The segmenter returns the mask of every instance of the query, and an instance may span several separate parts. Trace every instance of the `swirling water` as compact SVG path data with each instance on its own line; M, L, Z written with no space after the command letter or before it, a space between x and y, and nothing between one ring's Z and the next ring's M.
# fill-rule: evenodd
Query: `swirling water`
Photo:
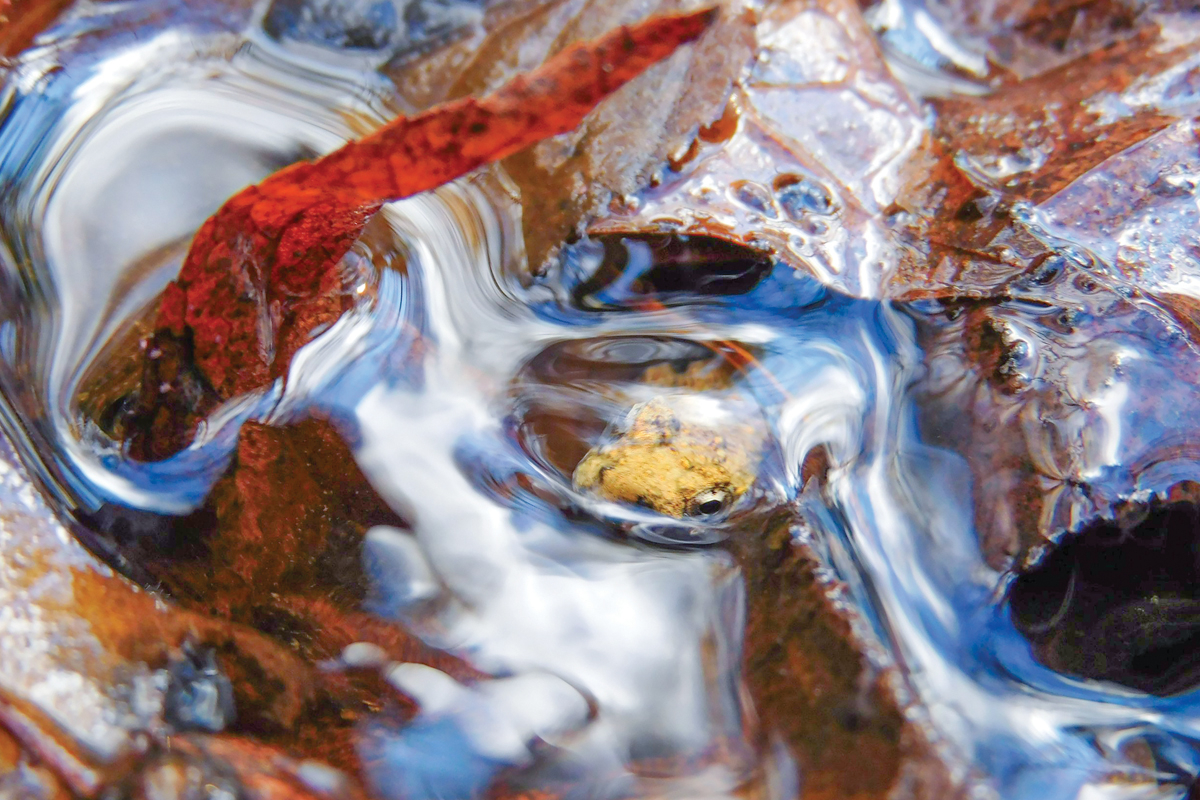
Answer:
M158 465L132 463L79 409L84 380L175 274L192 230L232 192L293 160L329 149L395 113L379 49L417 46L398 29L383 42L341 38L330 49L323 22L230 7L143 3L81 7L16 61L6 77L0 144L3 215L3 321L0 336L7 421L31 447L59 504L88 516L113 505L177 514L197 505L228 460L240 421L253 417L284 424L316 407L351 423L358 463L379 492L412 526L372 528L363 548L373 586L370 607L496 677L467 686L428 666L391 664L387 678L423 709L409 725L372 731L383 758L369 777L385 797L415 798L475 794L504 769L529 768L550 779L570 776L587 796L732 796L757 769L772 773L774 792L787 797L801 782L785 754L756 752L745 739L746 698L738 679L747 599L739 567L715 542L754 534L729 520L675 524L576 492L561 452L586 450L588 438L649 393L633 378L650 365L699 359L733 341L755 357L733 392L713 393L714 402L750 405L765 421L771 439L757 482L739 509L792 506L819 522L805 543L824 555L882 648L878 660L895 663L953 762L977 773L979 795L1011 798L1180 797L1200 767L1196 693L1161 698L1062 676L1038 663L1001 602L1006 579L986 565L975 539L970 472L961 456L922 441L913 389L930 367L917 339L923 309L844 297L776 263L746 265L727 293L686 285L662 307L646 308L634 286L647 265L633 242L620 278L594 290L599 249L586 243L570 250L557 271L523 284L520 209L501 169L488 170L428 194L391 204L351 255L378 286L375 296L301 350L284 385L221 409L191 448ZM695 758L720 750L687 776L646 778L630 767L638 758ZM831 465L827 492L804 491L800 465L820 447ZM1126 757L1126 744L1145 742L1158 758L1153 769ZM556 414L576 427L550 434L541 421ZM292 24L296 41L264 33ZM556 745L551 757L532 746L536 740ZM471 18L466 5L442 21Z

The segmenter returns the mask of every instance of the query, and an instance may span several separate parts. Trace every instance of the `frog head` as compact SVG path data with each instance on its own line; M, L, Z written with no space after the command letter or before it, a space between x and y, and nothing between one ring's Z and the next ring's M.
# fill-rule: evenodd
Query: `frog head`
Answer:
M729 508L753 484L762 446L762 427L743 421L711 398L661 395L633 407L622 422L607 430L601 442L584 456L573 473L574 486L606 500L642 506L675 518L709 518Z

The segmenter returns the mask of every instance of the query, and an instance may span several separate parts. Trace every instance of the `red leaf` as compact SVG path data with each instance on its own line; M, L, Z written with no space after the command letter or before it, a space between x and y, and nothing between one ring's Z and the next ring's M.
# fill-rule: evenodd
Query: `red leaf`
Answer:
M401 118L315 162L294 165L235 195L199 229L178 279L163 298L157 327L185 340L190 328L195 366L222 400L260 386L285 373L291 357L318 324L332 321L353 302L342 290L338 263L380 204L428 190L544 139L571 130L605 97L683 44L698 37L715 18L715 8L689 14L657 17L567 49L526 75L519 76L489 96L452 101L413 117ZM144 383L149 390L164 384L158 373Z

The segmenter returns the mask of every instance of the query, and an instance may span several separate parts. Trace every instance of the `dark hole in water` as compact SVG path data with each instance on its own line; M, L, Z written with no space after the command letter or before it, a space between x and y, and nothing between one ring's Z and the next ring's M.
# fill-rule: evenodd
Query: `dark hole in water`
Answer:
M771 271L773 263L767 256L740 245L710 237L645 234L641 235L608 235L594 238L575 246L566 259L599 260L588 279L575 288L572 299L578 307L590 309L608 309L640 305L652 301L670 306L705 297L726 297L746 294L754 289Z
M1035 656L1048 667L1074 676L1105 680L1157 695L1175 694L1200 686L1200 507L1187 501L1150 509L1130 523L1109 521L1093 524L1063 543L1035 569L1018 577L1010 588L1009 603L1014 624L1033 643Z

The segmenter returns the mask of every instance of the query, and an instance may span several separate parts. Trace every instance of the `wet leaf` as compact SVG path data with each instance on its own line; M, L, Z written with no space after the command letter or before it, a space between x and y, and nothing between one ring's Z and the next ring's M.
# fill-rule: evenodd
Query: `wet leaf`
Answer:
M798 1L771 4L764 9L753 30L753 57L737 74L726 112L676 153L656 185L594 221L588 230L592 235L620 233L672 233L713 236L757 248L841 291L860 296L878 296L893 263L883 219L899 188L893 174L920 144L924 129L917 106L885 66L872 35L855 4L842 0Z
M294 726L315 695L320 675L288 649L251 629L180 609L118 575L83 550L38 495L6 437L0 440L1 497L5 511L0 531L0 602L6 610L0 625L0 728L10 733L28 758L49 768L77 796L92 796L125 780L138 767L138 757L180 729L165 713L171 688L165 677L186 658L186 651L210 653L215 668L230 679L241 727L268 731L273 726ZM6 739L0 734L0 759L6 758Z
M938 115L931 145L905 169L910 181L896 203L909 216L901 218L900 234L909 246L890 282L889 294L907 299L926 297L999 296L1014 291L1013 283L1043 260L1054 247L1018 211L1022 206L1061 209L1068 204L1095 220L1105 216L1110 199L1130 193L1118 176L1108 174L1112 164L1131 160L1124 152L1173 125L1186 109L1148 100L1144 86L1152 76L1160 75L1177 85L1194 65L1194 45L1167 46L1155 32L1147 31L1028 80L1013 83L986 97L934 100ZM1079 188L1071 185L1089 174L1105 175L1102 189L1080 204ZM1048 107L1046 97L1057 98Z
M1147 24L1026 80L1010 81L991 95L934 101L939 114L930 147L907 167L909 182L898 198L897 233L908 244L888 291L907 300L940 299L914 310L931 368L920 390L927 436L964 454L976 475L976 523L987 559L996 569L1027 568L1064 535L1109 519L1131 500L1173 496L1184 476L1163 468L1191 446L1198 368L1194 300L1186 287L1200 271L1195 238L1196 90L1197 61L1194 32Z
M935 3L917 2L905 3L899 15L881 3L873 3L868 11L887 53L900 71L913 70L921 74L961 78L991 86L1031 78L1065 65L1085 54L1113 45L1135 34L1140 27L1153 25L1156 12L1169 11L1174 2L1130 2L1126 0L1020 0L1013 2L990 0L955 0ZM969 84L947 82L947 87L969 88Z
M293 353L309 339L315 327L332 322L353 302L337 264L381 203L428 190L545 138L572 129L607 95L705 30L715 16L708 11L655 18L565 50L535 71L514 79L487 97L460 99L415 116L401 118L315 162L294 165L245 190L226 203L197 233L179 276L164 296L157 327L190 344L190 355L203 378L222 400L259 387L284 374Z
M563 243L581 235L588 224L655 183L672 155L686 150L698 131L722 117L733 83L752 57L755 10L740 0L725 0L722 13L707 34L692 47L682 49L626 85L572 131L504 159L503 170L520 195L525 248L530 272L537 275L553 266ZM425 56L392 65L389 72L401 96L417 109L451 98L490 91L523 70L532 69L573 44L602 34L608 26L633 21L648 13L677 13L687 5L680 0L565 0L549 3L524 1L489 5L475 34Z
M0 58L18 53L30 44L34 36L44 28L70 4L70 0L0 0Z
M818 800L885 798L895 796L900 786L913 797L951 799L962 796L962 789L950 775L919 722L923 711L907 707L895 687L895 667L878 658L878 645L846 599L847 587L831 577L811 547L799 539L813 540L814 532L803 517L770 520L763 526L764 536L736 541L732 547L746 574L747 609L744 672L748 690L761 717L759 736L779 735L786 741L803 777L803 797ZM813 464L814 486L824 480L824 464Z
M456 656L430 647L403 627L363 610L368 582L363 567L363 537L373 525L406 525L373 491L335 427L325 420L309 419L281 428L248 421L241 428L233 463L211 491L204 506L187 517L164 522L163 530L116 545L119 551L188 610L256 628L286 645L307 664L337 663L347 645L371 646L384 661L422 663L462 680L478 679L482 674ZM374 670L322 670L302 714L285 717L271 710L270 685L248 680L239 684L238 714L259 713L256 728L269 730L273 741L286 743L290 749L357 773L358 756L354 743L358 720L392 692ZM393 696L394 713L405 718L417 711L413 701Z

